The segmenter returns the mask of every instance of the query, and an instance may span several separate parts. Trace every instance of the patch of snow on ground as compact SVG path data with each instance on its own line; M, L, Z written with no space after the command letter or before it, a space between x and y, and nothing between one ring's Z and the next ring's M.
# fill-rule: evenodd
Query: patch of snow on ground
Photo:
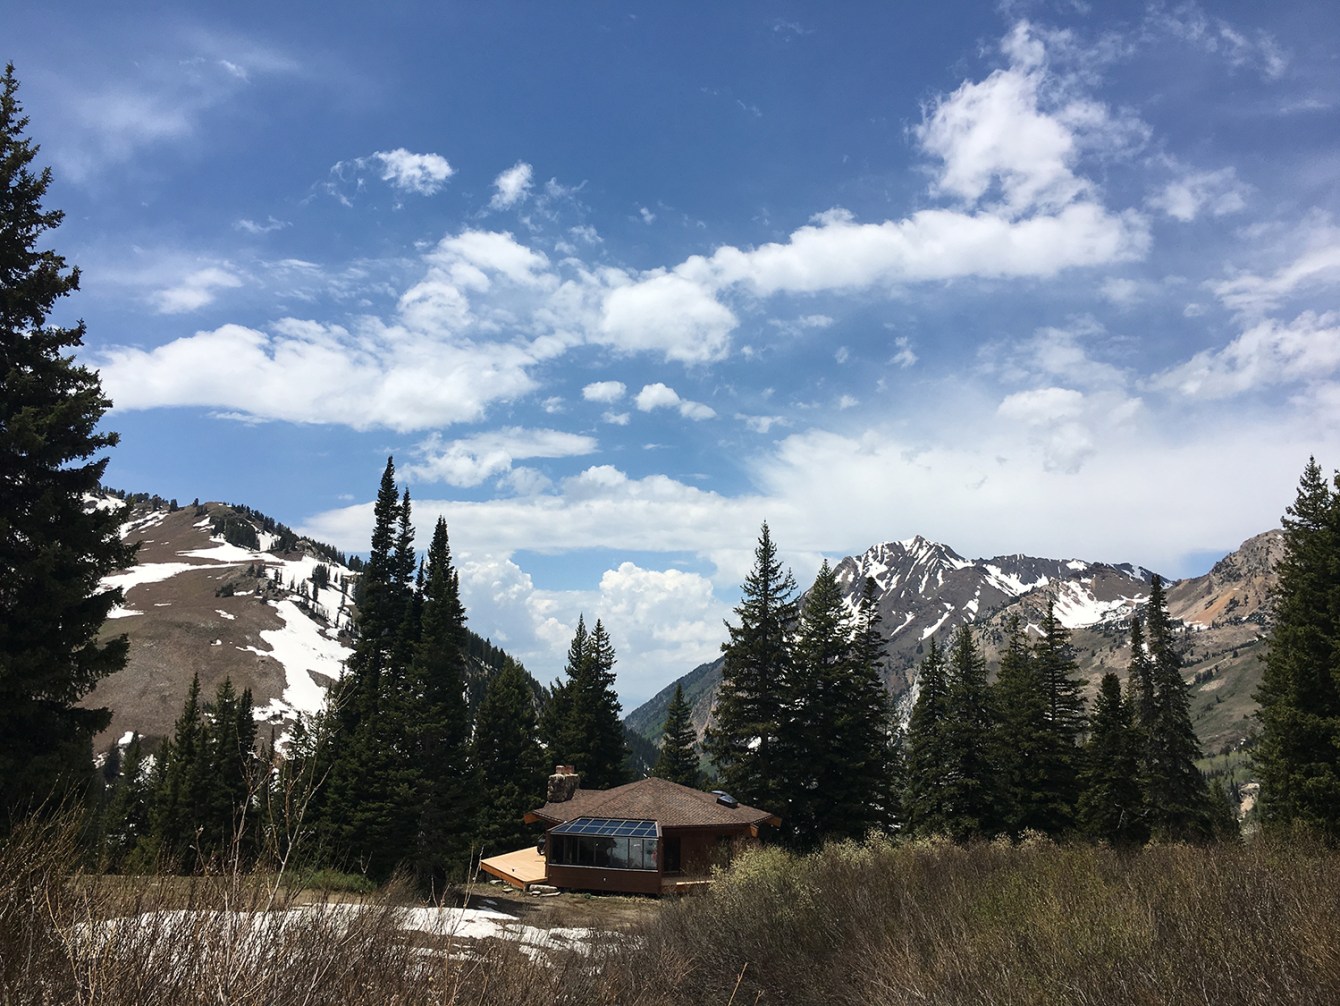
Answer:
M196 564L181 562L139 564L123 571L104 577L101 583L103 589L121 588L127 595L132 588L141 584L160 582L185 571L201 568Z
M1074 629L1093 625L1110 619L1132 606L1135 599L1123 597L1110 601L1100 601L1090 593L1073 584L1058 592L1056 603L1056 615L1062 625L1068 629Z
M132 938L136 930L150 930L165 949L175 945L174 934L191 935L193 943L202 930L217 930L217 943L241 947L271 944L294 926L314 925L331 937L347 931L356 917L368 911L378 912L384 909L353 904L327 904L272 911L166 910L78 925L73 935L83 951L95 954L124 933ZM619 938L617 933L588 928L558 927L549 929L519 924L515 917L487 909L457 908L391 908L389 917L399 929L447 939L480 940L493 938L513 941L534 960L544 960L547 950L587 952L601 941ZM424 947L425 952L461 952L467 948L449 946L440 951Z
M135 616L144 614L143 610L138 610L127 608L121 605L115 605L108 611L107 618L112 619Z
M889 633L889 638L891 639L906 628L914 619L915 615L908 612L902 624Z
M923 631L920 638L924 641L939 630L939 629L948 618L952 612L951 608L945 611L937 622Z
M282 698L273 700L269 707L255 712L258 719L291 710L311 714L320 711L325 698L325 689L311 676L313 671L335 680L341 677L344 663L351 651L348 646L324 636L319 625L310 618L289 598L275 604L275 609L285 624L281 629L261 631L261 640L271 648L244 647L240 649L273 658L283 666L286 683Z
M222 618L226 620L236 620L236 615L221 609L216 609L216 613Z
M92 510L117 510L126 508L125 501L113 496L107 496L85 493L82 498L86 508Z
M1005 573L1000 567L987 563L984 567L991 582L1000 589L1014 596L1021 596L1031 590L1045 585L1049 582L1046 576L1040 576L1035 582L1027 583L1013 575Z

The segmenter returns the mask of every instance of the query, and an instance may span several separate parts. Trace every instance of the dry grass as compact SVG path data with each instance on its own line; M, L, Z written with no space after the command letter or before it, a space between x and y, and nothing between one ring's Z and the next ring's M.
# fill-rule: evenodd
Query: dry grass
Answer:
M74 830L60 822L22 826L0 850L0 1004L366 1004L611 1003L671 1006L706 1003L901 1004L1217 1004L1340 1003L1340 857L1303 839L1212 848L1157 846L1132 854L1039 841L958 846L942 843L838 845L803 860L771 848L747 856L710 892L643 913L630 934L574 950L537 951L509 939L471 939L407 930L408 895L391 888L353 904L298 905L272 875L230 875L174 880L79 877Z

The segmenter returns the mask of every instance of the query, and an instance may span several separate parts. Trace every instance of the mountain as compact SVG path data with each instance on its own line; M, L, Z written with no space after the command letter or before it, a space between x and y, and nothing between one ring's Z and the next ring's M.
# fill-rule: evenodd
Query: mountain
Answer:
M152 745L170 733L186 699L192 676L199 674L202 695L210 699L226 677L238 692L250 688L261 738L283 737L298 715L318 712L353 649L357 563L330 547L300 536L276 521L245 506L197 501L184 508L163 499L107 493L86 499L86 505L122 510L122 538L140 543L136 566L109 576L104 583L123 587L124 599L103 628L104 635L127 634L130 644L127 666L99 682L82 703L112 710L111 726L95 739L95 748L102 752L135 731ZM470 632L467 683L472 706L507 655L477 634ZM541 687L531 679L538 699Z
M1124 677L1129 658L1129 616L1146 602L1153 573L1135 565L1038 558L1016 554L969 561L948 546L919 537L874 545L859 556L844 557L833 569L854 612L867 578L874 580L877 609L889 644L883 677L904 718L916 697L916 669L930 635L945 641L960 624L978 624L988 662L995 663L1011 615L1036 630L1049 597L1054 597L1058 618L1071 632L1077 661L1092 690L1108 669ZM1167 593L1170 614L1183 625L1187 680L1192 683L1192 713L1207 754L1234 748L1248 736L1254 704L1250 698L1259 680L1259 653L1267 622L1266 601L1282 545L1280 531L1254 536L1202 576L1173 583ZM722 674L720 659L696 668L680 679L700 734L709 721ZM630 728L657 742L675 681L626 718Z

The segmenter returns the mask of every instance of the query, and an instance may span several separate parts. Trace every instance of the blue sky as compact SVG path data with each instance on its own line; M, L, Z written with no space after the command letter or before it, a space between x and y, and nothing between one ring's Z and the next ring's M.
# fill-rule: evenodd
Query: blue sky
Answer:
M411 489L421 541L440 512L447 517L473 627L515 653L543 680L557 673L579 611L611 628L626 708L717 652L763 519L804 583L821 561L920 533L974 557L1013 552L1135 563L1186 576L1277 521L1308 455L1340 465L1340 65L1340 8L1295 4L837 4L449 4L11 5L3 40L66 220L53 243L83 270L82 291L61 310L90 326L81 360L100 369L120 435L107 480L126 489L245 502L351 552L367 548L371 498L388 454Z

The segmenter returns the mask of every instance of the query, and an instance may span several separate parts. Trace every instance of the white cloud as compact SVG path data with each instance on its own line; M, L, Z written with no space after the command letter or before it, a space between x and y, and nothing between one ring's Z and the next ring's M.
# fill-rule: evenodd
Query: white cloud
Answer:
M922 210L903 220L861 225L843 211L831 211L792 233L786 243L771 243L746 251L729 246L720 247L709 259L694 257L676 271L724 285L740 283L757 295L839 291L916 282L932 282L964 277L1049 277L1069 268L1100 265L1137 259L1146 252L1150 240L1145 222L1136 214L1113 215L1093 202L1079 201L1057 212L1016 221L991 213L968 214L946 210Z
M1269 80L1279 79L1288 67L1288 57L1273 36L1264 30L1244 31L1222 18L1207 15L1197 2L1184 2L1174 8L1152 7L1148 15L1149 24L1152 29L1170 34L1207 52L1223 56L1230 65L1236 68L1250 67Z
M647 569L627 561L604 572L594 590L554 591L535 588L532 578L511 560L468 561L460 567L462 594L474 623L491 625L491 639L502 644L543 682L560 675L579 614L585 617L588 630L599 618L609 634L616 653L616 686L626 713L646 700L671 679L719 654L722 621L731 614L728 606L715 597L711 581L698 574L674 569Z
M842 394L835 405L841 411L850 409L859 405L859 400L850 394Z
M342 424L358 429L385 427L405 431L479 419L490 402L513 399L534 389L528 371L536 359L525 347L511 344L476 344L463 340L449 340L364 318L354 330L294 319L281 319L266 332L233 324L174 340L156 348L113 347L96 356L103 384L117 408L204 407L235 412L256 419Z
M1292 241L1309 246L1269 276L1245 273L1208 285L1225 306L1244 315L1259 316L1277 307L1288 297L1301 290L1340 285L1340 228L1325 226L1291 237Z
M1137 303L1141 294L1141 284L1132 279L1119 277L1108 277L1101 285L1100 290L1102 297L1117 307L1130 307Z
M719 360L727 356L730 333L738 323L735 315L715 299L712 291L679 275L659 273L630 284L617 287L606 295L598 330L591 334L594 340L628 352L655 351L663 353L667 359L690 363L705 363Z
M644 206L638 208L640 217L644 223L650 225L656 220L656 214Z
M583 398L588 401L610 404L623 398L626 393L626 387L622 382L610 380L590 383L585 386L582 391Z
M1157 375L1154 386L1192 397L1215 399L1287 383L1308 383L1328 377L1340 370L1340 312L1317 313L1308 311L1286 323L1271 319L1258 322L1221 349L1202 351L1186 362Z
M632 418L628 412L619 412L607 411L602 414L602 421L608 424L618 426L628 426Z
M403 469L407 478L467 487L479 485L488 478L512 471L514 460L571 457L593 453L599 445L593 437L548 429L527 429L508 427L446 442L440 435L434 434L417 446L415 452L419 460ZM527 472L521 483L532 490L537 484L534 472Z
M918 358L912 347L909 337L898 336L893 340L896 351L890 362L895 364L904 369L917 364Z
M382 169L381 179L389 183L398 191L422 195L432 195L439 191L454 171L446 159L435 153L413 153L402 147L391 151L376 151L371 158L380 162Z
M240 219L233 225L236 229L255 236L267 234L289 227L290 222L278 220L270 215L264 223L259 223L250 219Z
M150 298L159 314L172 314L187 313L208 305L215 300L215 292L221 289L234 289L243 285L243 279L225 267L211 266L190 273L174 286L155 292Z
M505 209L514 206L528 197L531 188L533 171L531 164L520 162L500 173L494 181L494 193L489 206L494 209Z
M1250 189L1236 178L1236 169L1230 167L1208 173L1188 171L1165 186L1148 200L1150 206L1182 222L1191 222L1204 212L1216 217L1239 212L1246 207L1246 197Z
M682 399L677 392L660 382L644 386L635 398L635 404L640 411L649 412L659 408L673 408L678 410L680 415L691 420L698 421L714 418L716 414L714 410L704 404Z

